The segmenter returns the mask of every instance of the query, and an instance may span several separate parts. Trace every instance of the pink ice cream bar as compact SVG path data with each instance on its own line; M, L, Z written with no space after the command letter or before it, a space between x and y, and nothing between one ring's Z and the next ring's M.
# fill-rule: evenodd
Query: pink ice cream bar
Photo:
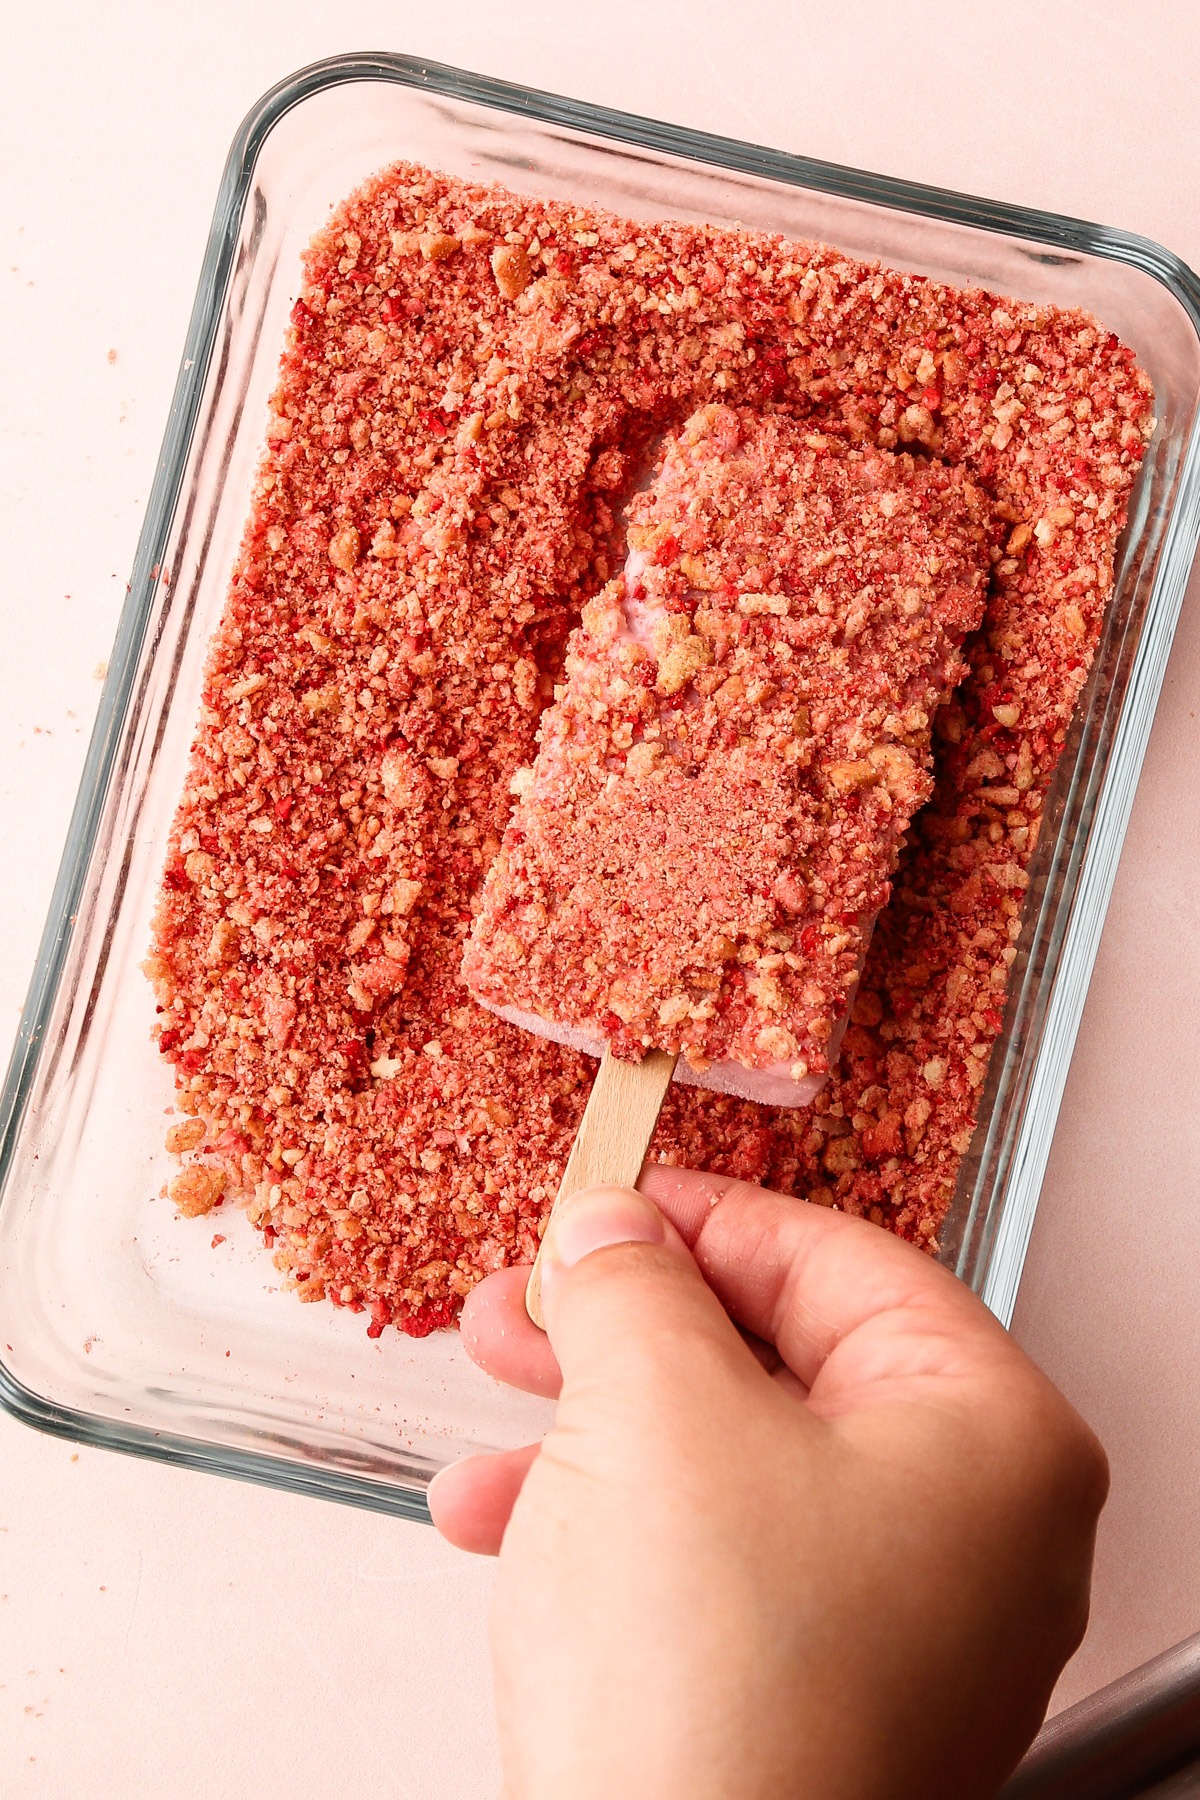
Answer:
M627 568L584 609L554 702L542 719L536 763L514 777L515 809L486 882L462 971L472 995L509 1022L583 1050L638 1060L651 1047L680 1055L676 1078L777 1106L811 1102L835 1060L850 998L911 817L929 796L931 717L963 674L962 639L980 624L987 590L989 506L960 471L922 458L848 446L786 416L709 404L665 444L652 482L629 506Z

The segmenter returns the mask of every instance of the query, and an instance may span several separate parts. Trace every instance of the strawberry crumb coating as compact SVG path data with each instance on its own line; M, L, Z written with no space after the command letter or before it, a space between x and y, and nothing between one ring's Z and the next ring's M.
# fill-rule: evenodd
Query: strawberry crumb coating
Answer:
M638 1058L648 1046L681 1053L698 1084L800 1106L816 1096L911 814L930 797L930 720L964 671L960 643L981 618L986 597L988 505L960 471L913 456L850 448L788 417L709 403L669 440L653 483L629 504L628 568L587 605L569 647L561 696L543 716L536 764L513 778L519 801L487 878L462 973L471 992L515 1022L529 1016L548 1035Z
M204 1128L186 1139L187 1210L242 1200L299 1297L324 1298L417 1334L447 1322L482 1273L531 1256L584 1103L593 1067L580 1053L515 1030L471 1002L458 976L480 889L508 821L512 774L530 763L572 628L623 561L622 516L653 444L710 401L787 416L841 445L909 452L960 470L989 496L995 523L986 616L966 647L969 674L935 719L934 796L916 818L874 934L837 1069L811 1107L779 1110L676 1084L668 1095L652 1154L753 1179L873 1218L919 1243L935 1243L971 1133L1002 1011L1042 809L1112 591L1115 548L1151 424L1149 387L1128 350L1087 315L954 288L764 234L681 222L637 223L398 165L373 178L336 210L307 253L243 545L211 650L193 755L171 837L148 963L181 1113Z

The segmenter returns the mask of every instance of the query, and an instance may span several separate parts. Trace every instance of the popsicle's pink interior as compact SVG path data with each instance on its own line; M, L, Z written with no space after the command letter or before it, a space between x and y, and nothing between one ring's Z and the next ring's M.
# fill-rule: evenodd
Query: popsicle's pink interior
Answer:
M604 590L626 563L626 517L655 445L712 402L828 442L828 468L881 452L919 457L954 556L966 551L948 499L975 486L988 500L988 605L964 648L968 674L934 719L933 795L916 815L871 938L836 1067L810 1104L780 1109L674 1084L651 1154L744 1177L866 1216L932 1246L969 1144L1004 1003L1043 806L1112 591L1115 548L1150 426L1150 388L1127 350L1091 317L950 287L753 231L616 218L398 166L372 179L335 211L307 254L246 533L210 658L191 762L174 824L150 953L160 1051L174 1069L180 1113L170 1145L185 1160L170 1189L189 1214L243 1202L293 1290L418 1334L451 1320L464 1294L489 1269L531 1259L595 1070L580 1053L517 1030L477 1005L459 979L464 949L513 808L512 775L536 763L538 730L586 607L597 632L626 622ZM734 710L751 739L775 702L746 695ZM765 793L763 819L780 832L788 805Z

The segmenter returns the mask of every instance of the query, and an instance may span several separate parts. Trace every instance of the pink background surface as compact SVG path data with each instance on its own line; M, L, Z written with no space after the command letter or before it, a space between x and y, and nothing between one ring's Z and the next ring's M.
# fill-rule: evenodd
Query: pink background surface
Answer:
M1140 229L1200 265L1194 100L1200 16L1188 0L979 2L724 0L416 5L410 0L210 0L202 10L135 0L44 0L7 18L0 179L5 254L0 272L0 490L4 551L0 570L0 1050L6 1050L28 980L82 760L157 452L223 157L239 117L272 81L319 54L386 46L759 142ZM428 1529L62 1444L0 1417L0 1788L8 1800L350 1795L476 1800L497 1787L484 1631L490 1568L449 1553ZM1067 1704L1200 1626L1200 1429L1191 1378L1200 1361L1197 994L1200 989L1199 597L1193 590L1177 643L1074 1061L1015 1329L1097 1427L1114 1460L1114 1494L1103 1526L1092 1631L1059 1690Z

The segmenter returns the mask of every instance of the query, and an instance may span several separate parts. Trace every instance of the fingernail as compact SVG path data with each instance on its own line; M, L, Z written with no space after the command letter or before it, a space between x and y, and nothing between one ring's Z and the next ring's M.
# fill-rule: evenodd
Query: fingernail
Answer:
M617 1188L596 1188L571 1196L552 1221L547 1249L548 1257L563 1267L571 1267L598 1250L626 1243L661 1244L665 1241L664 1222L659 1210L635 1191Z

